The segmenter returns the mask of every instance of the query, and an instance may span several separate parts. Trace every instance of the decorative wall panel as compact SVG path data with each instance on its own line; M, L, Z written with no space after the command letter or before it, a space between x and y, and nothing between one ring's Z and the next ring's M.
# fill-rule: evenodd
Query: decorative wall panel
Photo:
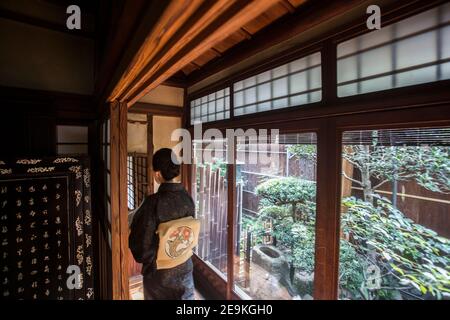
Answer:
M57 158L0 160L0 284L0 298L5 299L94 299L93 274L93 262L91 212L91 196L89 160L85 158L61 157ZM70 265L78 266L80 272L67 272ZM79 284L75 288L69 284Z

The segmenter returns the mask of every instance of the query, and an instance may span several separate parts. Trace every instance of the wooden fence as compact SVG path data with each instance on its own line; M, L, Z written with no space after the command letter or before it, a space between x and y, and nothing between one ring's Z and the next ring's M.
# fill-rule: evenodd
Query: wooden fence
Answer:
M197 255L205 261L210 263L223 273L226 273L227 261L227 188L226 171L219 168L214 168L210 165L206 165L201 167L193 167L193 175L196 179L193 184L193 197L196 201L197 217L201 222L201 231L197 251Z

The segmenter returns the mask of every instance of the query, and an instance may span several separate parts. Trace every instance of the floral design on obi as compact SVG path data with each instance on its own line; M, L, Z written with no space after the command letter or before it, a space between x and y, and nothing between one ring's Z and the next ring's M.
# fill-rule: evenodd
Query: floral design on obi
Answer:
M176 258L180 256L185 253L187 248L193 243L194 239L194 234L191 228L186 226L182 226L175 229L169 237L165 245L165 250L167 255L172 258Z

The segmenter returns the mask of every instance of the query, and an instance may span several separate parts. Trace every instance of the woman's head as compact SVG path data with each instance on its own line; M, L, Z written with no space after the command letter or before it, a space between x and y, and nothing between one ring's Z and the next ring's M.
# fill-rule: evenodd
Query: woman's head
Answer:
M180 174L180 165L175 163L174 163L172 159L176 159L176 156L172 150L167 148L162 148L155 153L152 160L153 170L155 173L155 178L158 183L161 183L173 180L176 177Z

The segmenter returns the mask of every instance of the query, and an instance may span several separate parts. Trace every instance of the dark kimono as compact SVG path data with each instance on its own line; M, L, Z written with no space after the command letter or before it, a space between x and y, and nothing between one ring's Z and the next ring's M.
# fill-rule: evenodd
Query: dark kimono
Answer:
M144 287L144 296L146 300L194 300L193 265L191 259L176 267L169 269L156 270L156 256L158 248L159 239L156 233L159 223L194 215L195 211L193 200L181 184L177 183L163 183L156 194L148 196L137 210L133 218L129 240L129 246L135 260L139 263L143 264L142 270Z

